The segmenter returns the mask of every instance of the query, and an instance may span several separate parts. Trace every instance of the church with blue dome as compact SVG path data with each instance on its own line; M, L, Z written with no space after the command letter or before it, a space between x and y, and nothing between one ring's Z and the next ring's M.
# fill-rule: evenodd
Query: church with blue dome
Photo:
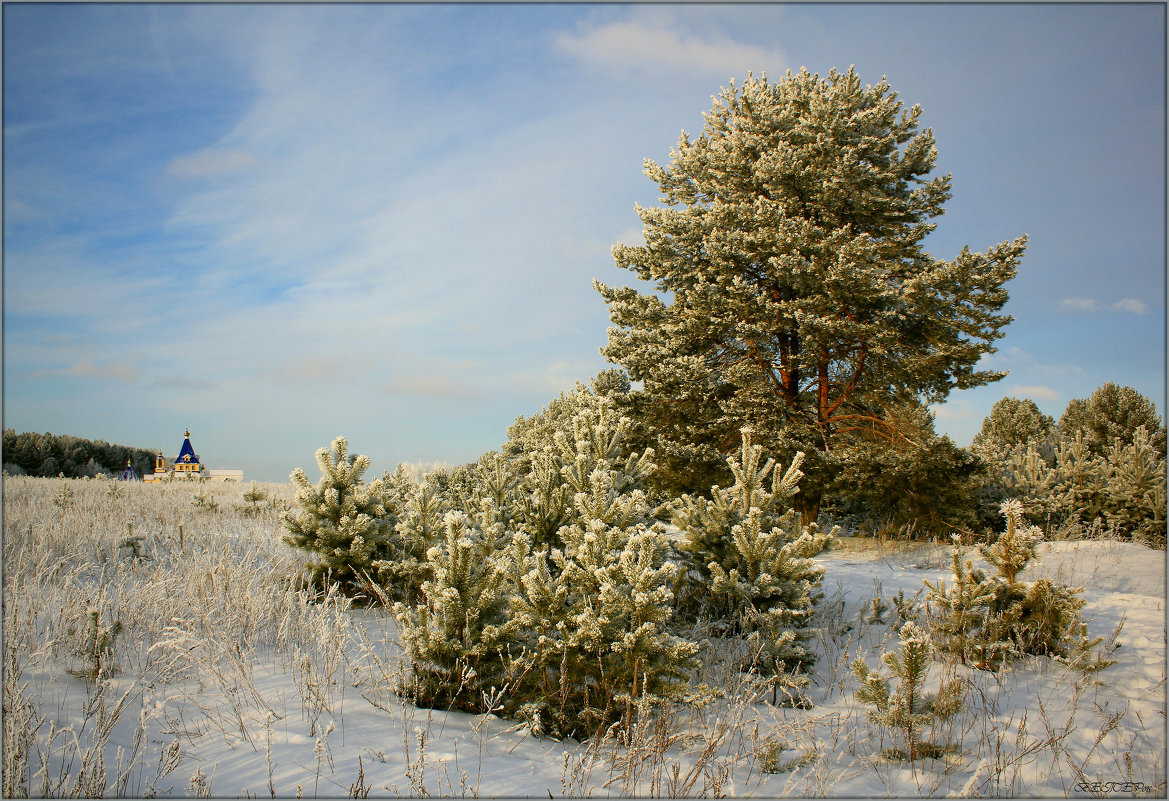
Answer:
M184 438L178 454L172 462L168 462L160 450L156 457L154 474L143 477L147 481L155 481L170 477L186 479L199 479L217 481L242 481L243 475L242 470L221 469L211 470L205 466L191 444L189 427L184 433Z

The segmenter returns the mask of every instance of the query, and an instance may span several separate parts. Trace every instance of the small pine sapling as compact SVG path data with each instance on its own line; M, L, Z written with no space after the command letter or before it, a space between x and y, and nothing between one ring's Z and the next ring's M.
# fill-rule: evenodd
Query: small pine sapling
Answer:
M906 599L904 589L899 589L897 594L891 597L897 617L897 626L899 627L910 621L918 622L922 607L918 600L923 590L919 588L912 597Z
M547 547L557 548L563 545L558 535L559 529L569 521L571 490L560 470L560 460L549 450L537 452L528 456L529 469L516 489L515 512L518 528L529 536L535 548Z
M510 581L509 611L516 625L516 642L509 652L507 663L510 707L516 708L534 729L567 735L576 728L574 706L577 701L570 677L583 674L578 663L584 656L573 643L570 600L573 591L564 575L565 559L562 551L545 549L533 552L531 540L525 532L515 533L510 549L509 567L514 571Z
M814 663L814 655L804 644L811 634L805 627L821 594L819 589L824 570L815 566L811 557L831 546L837 530L825 534L813 524L803 525L799 513L787 507L798 490L803 455L798 453L782 476L774 460L763 460L761 446L752 443L752 428L741 428L742 444L737 455L726 459L736 480L731 489L712 488L710 500L685 496L673 505L674 520L685 536L680 548L688 563L687 582L682 586L684 611L696 617L704 616L725 630L748 635L749 655L743 666L745 670L766 673L774 688L799 688L807 681L798 675Z
M998 570L1002 579L1011 584L1016 583L1017 576L1036 555L1036 547L1042 539L1042 533L1037 527L1026 525L1024 521L1022 504L1013 500L1004 502L1001 506L1002 513L1006 520L1006 529L992 545L979 545L979 552L987 562Z
M667 542L654 520L640 482L653 470L652 451L624 456L621 444L628 421L616 418L604 403L578 412L572 420L572 438L560 430L556 438L560 470L567 491L564 522L551 541L524 527L512 538L512 616L517 625L515 649L509 661L512 711L527 720L533 729L564 736L590 734L614 722L632 723L633 710L656 704L680 690L698 647L673 635L666 629L673 615L673 585L679 568L666 558ZM533 472L547 456L535 454Z
M417 602L423 583L432 577L432 569L426 553L441 540L444 531L443 516L450 508L435 484L428 478L417 484L399 484L393 497L382 502L394 504L397 508L396 522L388 532L383 557L370 563L376 572L379 583L393 599L411 606Z
M142 548L144 543L144 536L133 534L133 526L132 522L127 522L126 527L126 535L123 539L119 541L119 550L124 549L129 549L129 555L132 561L136 562L145 558Z
M569 589L567 614L564 623L568 674L560 677L574 697L573 709L577 731L595 730L617 719L631 725L634 710L643 700L655 705L681 692L699 646L672 634L666 629L673 613L672 587L677 567L662 558L666 547L665 537L657 527L647 528L643 522L626 529L610 526L597 519L585 525L565 528L566 548L562 579Z
M1114 439L1106 452L1107 468L1106 486L1107 498L1105 517L1108 523L1155 546L1163 547L1166 539L1166 455L1153 447L1150 434L1143 425L1134 430L1132 442L1125 443L1120 438Z
M243 493L242 500L249 505L244 507L244 511L246 515L254 517L259 515L261 511L259 504L268 499L268 493L261 489L253 482L251 488Z
M931 622L936 632L941 635L941 647L979 669L996 670L1012 656L1028 654L1061 658L1070 658L1098 644L1100 640L1088 640L1081 616L1084 600L1078 596L1083 589L1060 585L1046 578L1027 583L1019 578L1035 555L1042 536L1038 528L1025 523L1023 506L1016 500L1002 502L1001 511L1006 520L1006 529L993 544L979 546L980 554L998 572L989 578L954 550L954 586L924 582L930 591L931 610L936 610Z
M994 587L982 571L975 568L970 560L963 560L963 553L956 536L953 554L953 585L948 587L944 581L932 582L927 579L924 583L929 592L928 600L932 614L930 629L932 635L940 638L939 648L955 655L965 664L971 662L980 667L985 667L986 655L986 641L977 635L982 629L986 616L986 609L995 597Z
M985 639L992 644L1008 644L1020 653L1059 657L1069 657L1069 649L1083 644L1086 638L1086 628L1080 616L1085 602L1079 595L1083 589L1059 585L1046 578L1030 583L1016 580L1027 562L1035 556L1036 547L1042 536L1038 528L1024 525L1024 510L1019 501L1003 502L1001 510L1006 520L1006 529L994 546L979 546L983 557L1000 572L994 581L995 597L990 604L985 625ZM1009 652L1000 647L1000 651L1005 657Z
M117 672L113 662L116 639L124 627L119 619L106 626L102 626L100 612L96 607L88 610L88 624L76 654L86 661L85 667L78 669L69 669L70 674L88 681L100 681L109 678Z
M383 487L380 479L366 485L362 477L370 464L369 456L348 454L348 440L338 436L328 449L321 448L315 454L322 476L315 487L310 483L301 467L294 470L290 477L298 489L296 499L297 509L283 514L283 522L289 533L283 538L287 544L310 552L316 560L309 566L315 583L335 582L347 590L359 590L385 543L393 520L387 519L383 498Z
M510 571L492 551L490 540L463 511L448 511L443 518L444 536L441 544L430 548L427 554L434 576L422 585L419 601L411 607L398 601L392 609L401 631L402 643L412 662L412 672L402 690L420 706L480 712L484 689L502 685L502 653L514 624L506 619L505 579Z
M885 616L890 609L881 595L876 595L866 606L867 612L864 618L865 623L871 625L877 625L886 623Z
M934 647L928 633L910 621L900 629L900 649L898 653L887 652L880 658L893 674L890 678L870 669L863 657L857 657L850 667L860 683L856 693L858 700L873 707L868 713L871 721L900 734L905 748L886 750L885 757L893 759L916 760L923 757L939 757L946 751L941 746L922 740L923 728L953 718L961 709L965 691L960 679L953 679L942 682L937 693L928 695L923 691ZM889 681L894 677L899 680L896 690L890 691Z
M819 589L824 569L816 566L810 556L824 548L824 533L804 531L792 539L792 529L801 529L799 514L793 510L780 520L784 524L765 532L762 527L763 512L757 507L750 507L746 519L732 528L732 548L729 555L729 571L714 561L709 566L712 577L710 593L727 600L733 616L730 620L738 630L748 635L749 656L743 665L744 670L763 673L776 691L783 686L788 693L805 685L808 679L800 675L814 664L815 656L805 645L812 634L806 627L822 594Z
M738 454L726 460L736 481L729 489L712 487L709 499L684 495L672 505L673 521L682 531L684 538L681 547L689 559L702 587L710 583L710 563L726 564L731 556L733 527L744 521L752 508L757 508L761 516L760 525L765 531L774 528L787 510L788 503L798 491L798 483L803 474L800 469L804 456L798 453L782 477L773 459L762 460L762 446L752 443L753 429L745 426L741 431L742 443ZM770 489L766 484L770 476Z

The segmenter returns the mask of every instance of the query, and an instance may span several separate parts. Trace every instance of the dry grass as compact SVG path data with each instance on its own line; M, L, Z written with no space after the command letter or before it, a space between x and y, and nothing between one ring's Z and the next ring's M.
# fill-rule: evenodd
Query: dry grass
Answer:
M291 485L264 485L269 497L256 512L241 498L250 485L115 486L105 480L4 479L3 794L7 797L242 793L241 787L216 787L216 768L191 756L209 743L226 742L260 760L256 788L267 794L466 796L501 793L483 769L490 759L536 742L522 727L484 714L461 724L468 732L448 756L447 716L405 705L393 694L407 670L392 622L377 608L353 609L345 597L313 594L300 584L302 559L280 541L279 507L293 497ZM1148 704L1120 704L1092 675L1046 660L1027 660L998 675L935 662L931 682L950 670L967 684L967 709L929 739L950 745L944 759L899 763L874 757L890 744L856 701L848 665L858 654L872 660L891 646L897 615L886 589L875 583L861 595L829 591L812 620L818 671L808 689L810 710L770 704L770 690L736 669L738 644L730 640L705 639L688 701L662 711L640 706L632 727L604 732L584 743L540 743L565 796L936 795L1028 796L1055 786L1070 794L1078 783L1110 777L1164 788L1164 717L1146 720ZM942 545L844 538L837 559L946 567L949 549ZM382 745L344 748L346 707L355 703L384 715ZM296 780L273 758L273 731L293 721L309 734ZM1161 681L1141 691L1164 710L1164 656L1160 651ZM406 767L398 780L385 781L382 767L404 753ZM888 602L883 620L870 622L875 597ZM95 648L94 633L109 633L106 645Z

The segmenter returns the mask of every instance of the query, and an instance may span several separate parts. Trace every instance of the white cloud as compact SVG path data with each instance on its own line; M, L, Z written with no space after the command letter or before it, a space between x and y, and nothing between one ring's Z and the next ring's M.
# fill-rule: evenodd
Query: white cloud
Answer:
M29 378L54 377L76 377L109 379L132 383L137 381L141 377L141 372L136 365L122 362L110 362L99 364L91 360L80 360L63 369L45 369L37 370L30 374Z
M976 418L981 420L982 415L976 411L969 400L962 398L948 400L945 404L936 404L929 406L929 411L933 413L937 421L944 422L971 420Z
M448 376L440 374L420 374L393 378L383 384L382 389L389 394L416 396L464 399L476 397L477 393L473 389L454 380Z
M1016 385L1005 387L1004 397L1028 398L1034 400L1057 401L1063 396L1059 392L1047 385Z
M1058 305L1063 310L1073 312L1113 312L1135 314L1139 315L1147 313L1149 309L1148 305L1142 301L1134 298L1123 298L1111 304L1101 304L1093 299L1081 298L1065 298L1060 300Z
M1067 311L1078 312L1086 312L1095 311L1099 308L1095 300L1082 298L1064 298L1059 301L1059 307Z
M633 226L624 230L617 236L615 241L622 244L633 247L640 247L645 245L644 228L640 226Z
M173 160L168 168L168 172L181 177L194 178L207 178L218 177L241 171L256 163L255 157L249 153L237 150L222 150L210 148L181 156Z
M659 27L650 27L638 22L619 22L573 34L560 34L556 43L565 52L583 61L616 68L637 67L666 70L698 70L740 74L749 70L758 74L770 67L774 69L783 66L786 60L780 52L733 41L725 37L709 40L681 34Z
M1137 299L1131 298L1123 298L1112 305L1112 310L1120 312L1127 312L1133 314L1144 314L1148 312L1149 308L1145 303Z

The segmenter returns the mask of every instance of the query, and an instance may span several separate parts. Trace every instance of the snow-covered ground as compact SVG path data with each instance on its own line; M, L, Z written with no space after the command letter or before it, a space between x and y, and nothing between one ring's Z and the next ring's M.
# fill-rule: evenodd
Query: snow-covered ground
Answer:
M868 720L848 666L859 654L876 666L880 653L896 647L897 597L923 603L922 580L950 580L949 549L927 545L894 547L851 539L816 560L826 569L814 645L819 654L808 710L778 707L720 660L718 643L708 645L699 702L622 735L583 743L536 738L513 722L495 717L414 708L392 692L405 667L393 622L382 609L353 609L343 598L314 603L295 581L299 557L281 542L277 510L269 500L245 515L241 487L126 487L114 498L105 482L10 478L4 485L4 792L46 794L269 796L622 796L1024 796L1165 796L1166 671L1165 552L1108 540L1045 543L1025 579L1045 575L1082 588L1089 635L1110 639L1122 622L1111 666L1094 675L1046 658L1027 658L996 674L935 660L929 682L954 674L966 681L966 710L928 738L950 747L945 758L893 763L878 756L895 741ZM83 655L93 632L93 609L99 634L119 622L112 652L98 659ZM883 622L870 622L874 597L887 601ZM288 502L292 488L268 484L269 495ZM84 674L109 668L112 675L94 682ZM137 560L126 537L142 537Z

